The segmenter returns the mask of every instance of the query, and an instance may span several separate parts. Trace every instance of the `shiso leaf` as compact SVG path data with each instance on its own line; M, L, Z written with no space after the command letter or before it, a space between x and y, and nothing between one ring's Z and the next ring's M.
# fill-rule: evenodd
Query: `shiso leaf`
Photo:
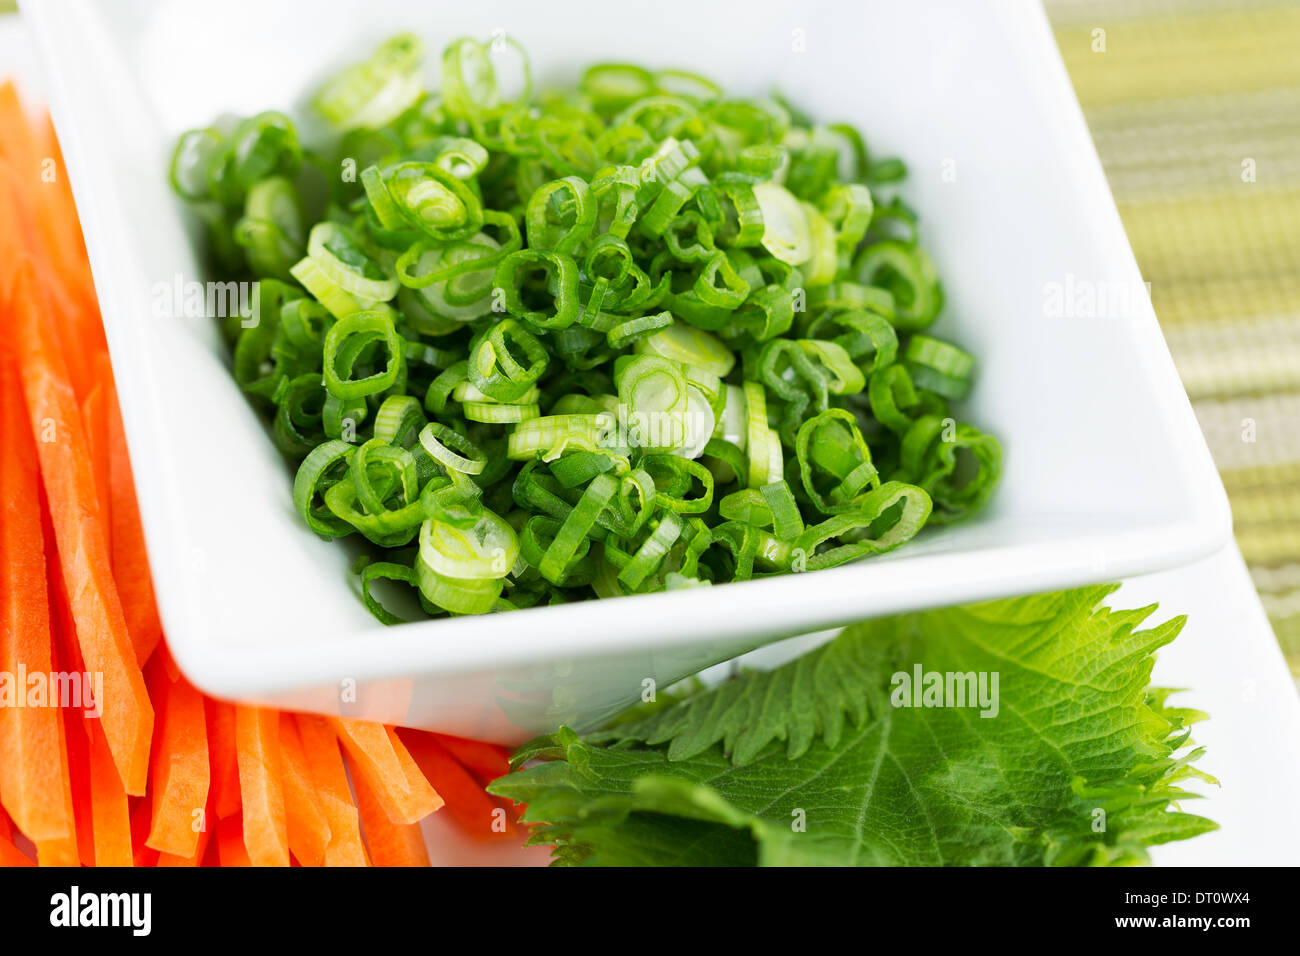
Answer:
M1179 617L1139 631L1156 607L1115 611L1102 605L1115 586L1103 586L904 615L853 625L827 644L771 672L750 673L582 738L567 727L534 742L518 755L522 767L491 786L494 793L529 805L523 820L536 825L531 842L554 846L557 865L1119 865L1149 862L1148 847L1212 831L1214 822L1180 810L1179 802L1197 797L1180 786L1186 779L1214 780L1194 767L1202 752L1191 744L1189 727L1202 713L1166 704L1171 690L1149 687L1155 651L1175 638L1186 619ZM924 672L998 673L997 716L981 717L979 706L907 707L891 705L892 678L920 664Z

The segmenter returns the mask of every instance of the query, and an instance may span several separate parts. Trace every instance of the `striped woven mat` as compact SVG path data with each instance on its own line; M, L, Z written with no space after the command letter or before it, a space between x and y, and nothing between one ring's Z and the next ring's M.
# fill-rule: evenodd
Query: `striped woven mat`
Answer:
M1047 11L1172 353L1230 497L1238 542L1293 673L1300 677L1300 3L1199 0L1047 0Z

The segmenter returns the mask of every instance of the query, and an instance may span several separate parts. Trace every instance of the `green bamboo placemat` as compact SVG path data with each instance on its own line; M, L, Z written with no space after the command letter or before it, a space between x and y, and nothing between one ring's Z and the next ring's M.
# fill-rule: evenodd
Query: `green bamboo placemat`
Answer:
M1300 676L1300 4L1276 2L1225 3L1221 0L1048 0L1047 10L1160 321L1231 500L1237 539L1292 671Z

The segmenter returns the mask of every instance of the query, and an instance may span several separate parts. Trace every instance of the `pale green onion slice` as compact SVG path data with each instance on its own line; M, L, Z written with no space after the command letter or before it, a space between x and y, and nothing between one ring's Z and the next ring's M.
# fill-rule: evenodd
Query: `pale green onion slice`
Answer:
M348 68L329 81L318 93L314 101L315 108L334 126L342 130L360 127L375 128L391 122L415 103L423 93L421 72L423 45L414 34L404 33L383 43L367 61Z
M766 396L762 384L754 382L745 382L744 391L746 402L746 435L750 475L749 486L757 488L777 479L770 477L772 455L767 446L772 431L768 425L766 407Z
M540 455L547 459L557 457L567 450L597 451L615 424L614 416L608 413L593 414L569 414L546 416L522 422L508 437L507 456L515 460L526 460Z
M422 523L419 533L419 556L433 570L443 576L458 579L492 579L505 577L512 569L519 554L519 539L510 523L485 508L478 520L472 527L465 529L434 519L429 519Z
M689 395L686 379L679 364L653 355L641 355L631 359L618 374L619 399L629 419L629 432L636 440L632 443L646 450L672 450L682 447L686 439L686 420L689 408Z
M715 426L714 436L734 445L743 452L748 447L748 402L745 389L741 386L729 384L724 386L725 404Z
M433 605L455 614L480 614L490 612L497 604L503 589L503 580L498 578L476 579L461 579L442 575L432 569L421 557L417 556L415 563L415 576L421 594Z
M467 438L444 425L431 421L420 431L419 440L425 451L448 470L474 476L483 472L487 464L487 456L480 448Z
M735 356L717 337L699 328L680 322L675 323L636 342L635 351L644 354L654 354L721 377L728 375L735 363Z
M754 186L754 194L759 204L764 224L762 246L776 258L790 265L799 265L809 260L815 251L813 231L805 208L795 196L779 184L768 182Z

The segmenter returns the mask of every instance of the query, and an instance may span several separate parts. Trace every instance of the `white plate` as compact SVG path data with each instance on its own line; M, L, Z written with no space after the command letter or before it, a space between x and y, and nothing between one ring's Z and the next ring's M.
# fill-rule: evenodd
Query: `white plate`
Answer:
M507 739L567 722L585 725L636 699L648 678L660 685L775 638L872 615L1110 579L1185 563L1218 549L1231 533L1226 499L1168 355L1046 20L1033 3L858 4L755 2L744 6L665 0L590 7L567 2L438 4L369 0L301 3L231 0L219 5L143 1L46 0L23 5L47 65L54 111L83 221L118 378L162 617L174 655L191 680L212 694ZM704 69L735 93L762 94L776 87L819 118L857 122L878 154L900 154L913 169L907 196L922 215L923 238L946 285L948 308L936 329L974 350L982 369L965 417L1003 438L1008 464L999 494L977 521L925 535L891 555L835 570L712 588L384 629L368 617L349 584L344 548L317 540L298 522L290 503L290 474L233 383L212 321L152 318L155 284L202 277L191 242L192 222L166 185L166 166L176 134L225 113L297 107L320 77L400 28L419 32L434 52L453 37L505 30L525 43L543 80L571 84L582 66L598 57Z

